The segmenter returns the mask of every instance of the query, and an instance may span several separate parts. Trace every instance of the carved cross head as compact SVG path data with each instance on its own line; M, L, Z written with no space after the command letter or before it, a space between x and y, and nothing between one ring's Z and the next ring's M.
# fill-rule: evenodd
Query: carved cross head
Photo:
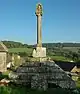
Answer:
M38 4L36 8L36 14L37 16L40 15L42 16L42 5L40 4Z

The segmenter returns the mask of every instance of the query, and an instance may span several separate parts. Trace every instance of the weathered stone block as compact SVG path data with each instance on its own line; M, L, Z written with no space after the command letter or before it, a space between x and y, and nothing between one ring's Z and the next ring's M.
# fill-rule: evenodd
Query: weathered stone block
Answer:
M19 78L17 79L16 80L17 85L18 83L23 85L27 85L29 83L31 86L31 88L40 89L44 89L44 90L48 88L48 85L52 84L50 85L53 85L54 84L60 87L65 88L71 88L69 89L74 88L76 87L75 83L71 78L71 77L64 72L60 67L53 62L34 62L25 64L24 65L19 67L16 71L17 74ZM54 88L53 86L52 88Z
M33 57L46 57L46 48L42 47L36 47L36 51L34 48L33 53Z

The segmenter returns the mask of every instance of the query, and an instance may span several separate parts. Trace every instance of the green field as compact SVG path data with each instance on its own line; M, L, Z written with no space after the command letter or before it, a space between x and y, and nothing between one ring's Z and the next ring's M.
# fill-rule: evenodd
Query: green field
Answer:
M31 53L33 49L29 48L11 48L10 47L9 52L14 53L22 52Z
M78 51L80 48L80 47L63 47L63 49L65 49L69 50L73 52L78 52Z
M31 48L10 48L9 51L11 53L15 53L24 52L28 54L32 54L33 49ZM69 59L63 56L59 56L55 55L57 56L51 55L50 57L54 60L69 61L71 61L71 59Z
M65 53L68 53L68 55L73 55L72 53L70 54L69 51L76 52L78 52L80 48L80 47L64 47L61 49L56 49L56 51L52 50L54 51L48 51L47 49L47 56L51 57L53 60L67 61L71 61L73 60L69 57L71 56L66 57L62 55L59 55L61 52L62 50L64 54ZM22 56L31 56L33 51L33 48L29 48L25 47L26 48L11 48L9 49L9 53L17 53L15 54L23 53L24 55ZM53 53L56 52L56 54ZM25 53L26 53L26 54L25 55ZM59 53L59 54L58 54L58 53Z
M65 61L70 61L72 60L63 56L49 56L54 60Z

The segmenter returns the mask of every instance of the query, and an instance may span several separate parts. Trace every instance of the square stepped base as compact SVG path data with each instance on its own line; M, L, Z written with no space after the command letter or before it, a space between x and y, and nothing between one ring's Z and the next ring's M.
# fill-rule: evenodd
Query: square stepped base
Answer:
M37 57L41 58L46 57L46 48L44 47L35 47L37 48L33 50L33 54L32 55L33 57Z

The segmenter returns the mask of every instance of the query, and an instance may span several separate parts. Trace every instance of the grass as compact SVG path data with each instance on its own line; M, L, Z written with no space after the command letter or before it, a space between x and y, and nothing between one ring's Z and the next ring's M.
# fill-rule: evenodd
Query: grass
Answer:
M69 59L63 56L52 56L50 57L54 60L65 61L71 61L71 59Z
M8 71L1 73L4 75L8 75L10 72L10 70L6 70Z
M73 91L69 90L62 89L60 88L48 89L45 91L41 90L37 90L29 89L25 87L21 87L9 86L0 86L0 94L76 94L71 92Z
M9 52L14 53L23 52L30 53L34 50L30 48L11 48L10 47Z
M0 74L0 80L4 79L4 78L8 79L8 75L10 72L8 69L7 71Z
M78 51L80 48L80 47L63 47L63 49L65 49L69 50L73 52L78 52Z
M80 88L80 81L76 81L76 87L79 88Z
M33 49L31 48L10 48L9 51L11 53L15 53L24 52L28 54L29 55L31 55L33 51ZM53 54L48 57L50 57L54 60L65 61L70 61L72 60L63 56L55 56L53 55L54 53ZM75 50L79 48L80 47L65 47L62 49L69 49L74 51L74 48ZM72 50L72 48L73 48L73 49ZM26 56L27 56L27 55L26 54ZM17 61L17 60L16 59L16 61Z

